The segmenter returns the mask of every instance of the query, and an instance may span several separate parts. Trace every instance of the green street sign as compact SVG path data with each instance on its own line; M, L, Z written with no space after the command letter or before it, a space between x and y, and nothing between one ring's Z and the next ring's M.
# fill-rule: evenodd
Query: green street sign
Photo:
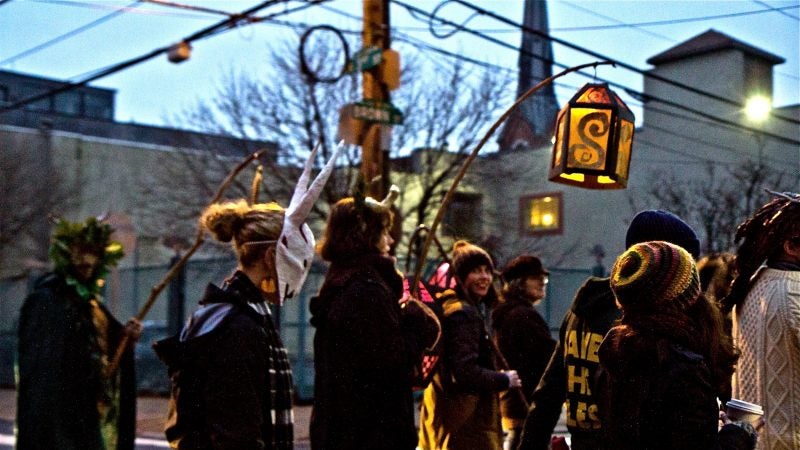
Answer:
M381 63L383 50L379 47L373 46L369 46L359 50L348 63L347 72L351 73L369 70L377 66Z
M398 125L403 123L403 113L390 103L386 103L369 100L357 102L353 106L353 116L354 118L366 121L392 125Z

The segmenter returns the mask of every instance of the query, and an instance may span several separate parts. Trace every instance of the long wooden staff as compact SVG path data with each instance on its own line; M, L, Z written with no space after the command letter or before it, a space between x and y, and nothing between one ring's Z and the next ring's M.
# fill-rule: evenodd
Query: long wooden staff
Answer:
M176 262L158 284L155 285L151 290L150 296L135 317L139 321L143 320L155 302L158 296L179 272L189 259L203 243L205 239L205 233L202 226L198 226L195 242L189 250L184 254L180 260ZM250 155L237 165L225 178L208 204L216 203L219 200L238 174L248 166L253 161L258 159L263 151L259 151ZM125 333L122 338L116 349L115 353L104 373L107 378L115 373L119 365L120 360L125 351L126 351L130 341L129 335Z
M438 211L427 235L419 255L411 289L412 294L416 297L420 296L418 285L426 256L438 226L442 219L458 185L465 175L467 170L487 141L500 125L522 102L543 87L551 83L556 79L569 73L590 67L597 67L598 65L613 64L611 61L600 61L572 67L543 80L531 88L516 100L514 104L494 123L481 140L462 165L451 186L443 199Z

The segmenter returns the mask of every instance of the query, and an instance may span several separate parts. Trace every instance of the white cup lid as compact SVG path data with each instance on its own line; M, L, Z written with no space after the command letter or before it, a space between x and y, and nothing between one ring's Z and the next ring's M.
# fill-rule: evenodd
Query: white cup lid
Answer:
M757 404L752 403L737 399L730 399L726 404L727 406L739 409L745 411L763 415L763 410L761 406Z

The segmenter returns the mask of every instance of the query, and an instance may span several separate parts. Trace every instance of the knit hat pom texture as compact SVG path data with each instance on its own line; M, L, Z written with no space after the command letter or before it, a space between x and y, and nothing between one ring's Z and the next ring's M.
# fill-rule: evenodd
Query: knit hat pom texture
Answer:
M700 294L700 283L694 259L684 248L664 241L652 241L634 245L618 257L612 269L610 284L619 303L625 307L674 305L682 309L687 308L696 301Z

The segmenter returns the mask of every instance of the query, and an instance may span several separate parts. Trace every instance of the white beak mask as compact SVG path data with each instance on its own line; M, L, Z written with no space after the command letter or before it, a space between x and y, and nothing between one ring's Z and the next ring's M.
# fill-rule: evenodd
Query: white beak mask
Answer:
M313 234L305 221L309 214L314 203L319 196L323 187L333 170L335 160L344 147L343 141L338 144L329 160L314 180L309 187L309 180L312 166L319 146L315 147L307 160L288 207L285 211L285 216L282 231L277 243L276 256L276 272L277 270L279 304L282 305L285 299L292 298L298 294L309 272L314 255L315 241Z

